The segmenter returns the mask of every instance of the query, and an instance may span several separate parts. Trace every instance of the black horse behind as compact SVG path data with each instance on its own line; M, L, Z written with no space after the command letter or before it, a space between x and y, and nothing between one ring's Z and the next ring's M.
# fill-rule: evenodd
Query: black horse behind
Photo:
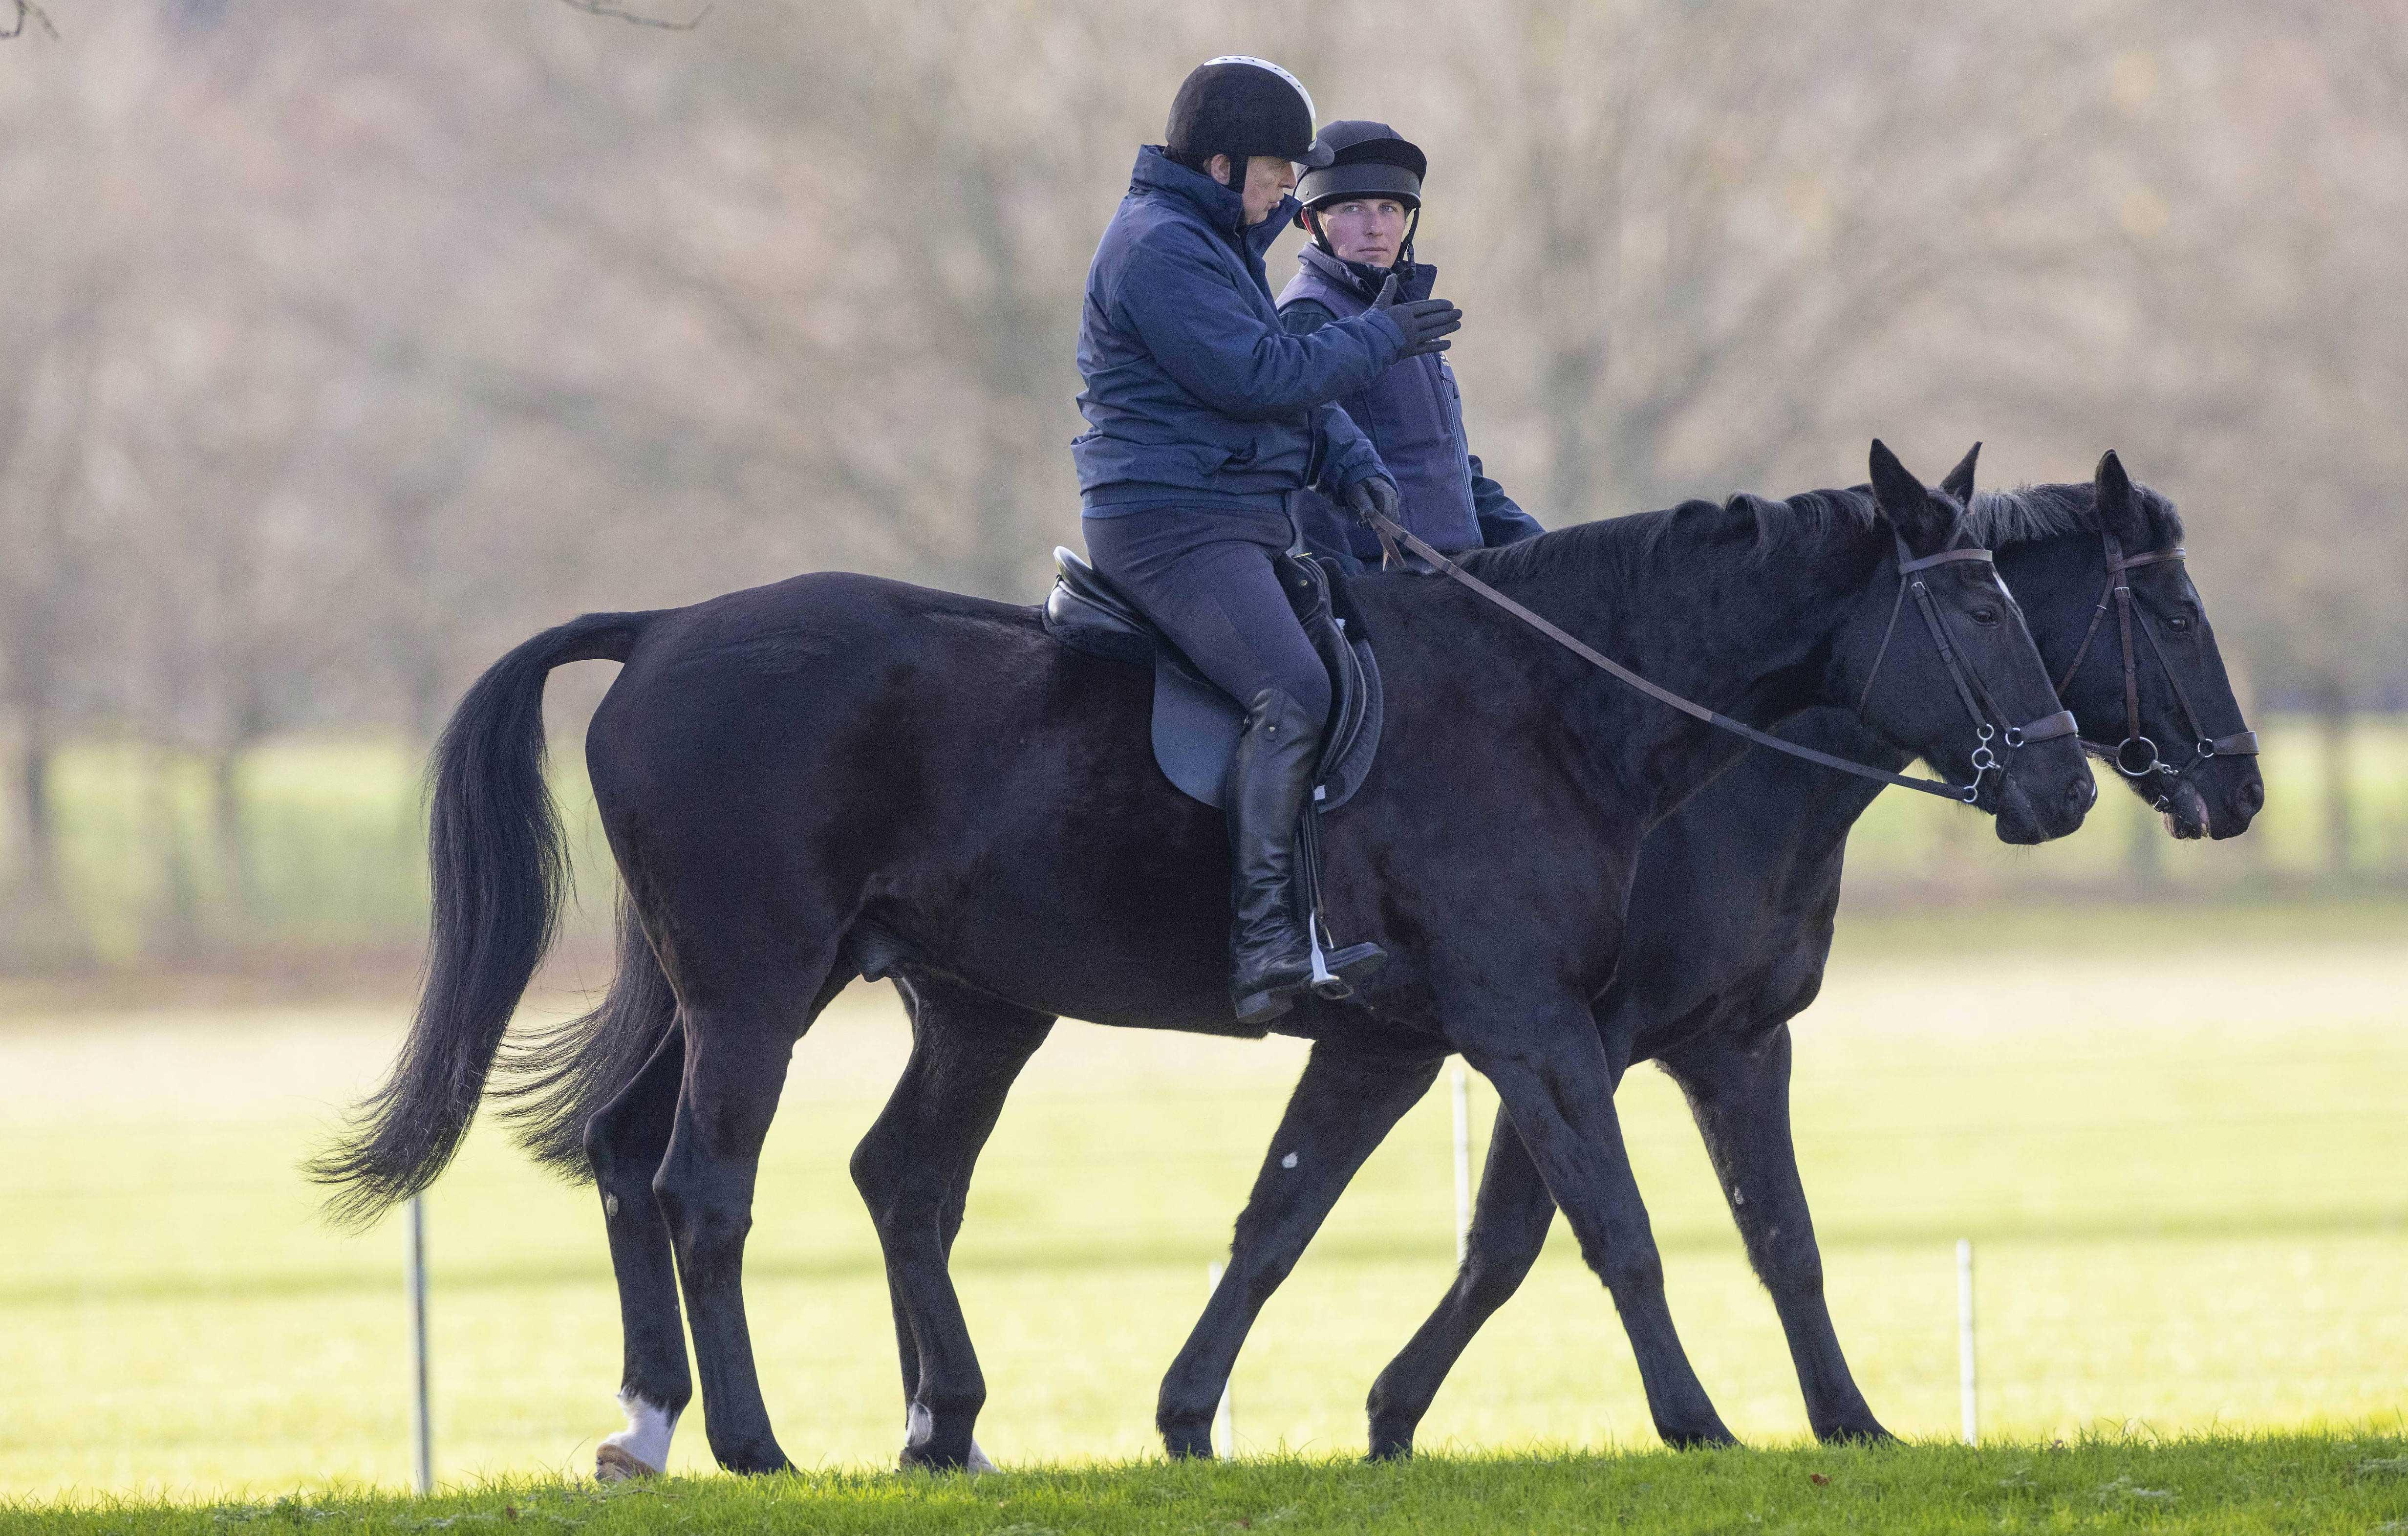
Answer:
M438 746L432 835L436 897L431 973L404 1055L355 1132L317 1164L345 1213L366 1217L430 1183L456 1147L551 929L562 879L557 830L541 779L543 677L564 660L624 661L587 736L590 776L631 905L675 999L676 1028L583 1128L622 1288L629 1406L671 1418L692 1393L676 1306L682 1286L715 1456L737 1471L783 1466L755 1377L739 1279L758 1156L796 1039L854 976L890 974L983 1003L976 1016L1024 1056L1051 1017L1236 1034L1222 991L1227 868L1219 819L1160 778L1146 742L1146 674L1055 646L1026 610L859 577L824 574L663 613L588 615L512 651L470 690ZM1729 1440L1680 1347L1612 1111L1612 1072L1590 1011L1620 961L1626 899L1645 830L1739 755L1740 743L1624 690L1455 590L1412 577L1371 577L1353 591L1388 677L1387 747L1370 782L1327 828L1334 926L1382 943L1395 958L1350 1004L1308 1004L1281 1024L1358 1067L1356 1141L1291 1156L1334 1190L1455 1050L1489 1077L1626 1322L1660 1432L1679 1443ZM1904 550L1920 558L1958 540L1971 475L1934 494L1874 445L1874 491L1690 507L1568 530L1481 558L1484 578L1665 684L1758 725L1844 705L1891 746L1971 782L1976 738L1936 648L1902 640L1876 674ZM946 1213L985 1125L970 1123L896 1145L879 1218L929 1422L918 1458L959 1465L984 1390L944 1265ZM2038 721L2058 706L2017 608L1986 564L1964 561L1926 577L1958 655L2008 717ZM2078 746L2063 738L2030 744L1980 782L2002 839L2037 841L2075 828L2096 794Z
M1789 1021L1816 996L1831 940L1847 833L1883 787L1769 752L1754 752L1680 806L1647 834L1632 890L1621 963L1594 1012L1612 1078L1649 1059L1676 1078L1691 1103L1755 1267L1772 1295L1794 1354L1813 1429L1826 1440L1885 1434L1855 1385L1822 1299L1820 1260L1788 1130ZM2130 725L2117 646L2081 647L2101 598L2103 534L2132 553L2178 551L2184 528L2167 498L2132 483L2111 452L2091 483L2045 486L1982 497L1967 522L2024 604L2041 652L2102 758ZM1387 1101L1353 1054L1334 1043L1313 1055L1239 1228L1228 1278L1165 1380L1157 1422L1173 1451L1208 1452L1210 1418L1251 1320L1296 1260L1343 1182L1301 1177L1285 1160L1297 1147L1335 1141L1369 1150L1355 1124ZM2254 756L2203 754L2202 733L2239 740L2242 721L2197 593L2177 563L2157 560L2131 575L2139 619L2164 636L2159 646L2137 646L2133 695L2141 726L2157 740L2194 742L2164 771L2128 779L2181 839L2243 832L2264 797ZM1369 1402L1373 1455L1403 1455L1446 1373L1484 1320L1512 1294L1539 1255L1555 1209L1539 1170L1500 1108L1466 1261L1436 1313L1375 1385ZM915 1050L890 1107L855 1162L874 1213L883 1209L893 1159L952 1126L990 1126L1035 1030L997 1027L996 1006L928 977L906 983ZM1902 769L1906 757L1841 709L1816 709L1787 723L1784 737L1856 761ZM898 1328L914 1433L930 1424L897 1277ZM945 1241L957 1229L971 1159L960 1158ZM2205 711L2204 732L2183 715L2185 697ZM640 949L629 950L624 967L642 969Z

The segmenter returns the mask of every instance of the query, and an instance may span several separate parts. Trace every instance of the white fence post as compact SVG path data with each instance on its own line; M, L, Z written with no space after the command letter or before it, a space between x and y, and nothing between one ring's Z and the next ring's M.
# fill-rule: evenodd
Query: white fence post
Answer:
M1455 1250L1459 1267L1468 1256L1468 1240L1471 1223L1472 1197L1470 1164L1470 1130L1469 1073L1465 1063L1457 1056L1452 1068L1453 1146L1456 1215Z
M1972 1246L1970 1240L1959 1240L1956 1245L1959 1339L1961 1437L1969 1446L1978 1443L1973 1263Z
M1213 1423L1212 1439L1219 1459L1235 1459L1234 1426L1230 1383L1225 1381L1225 1386L1216 1408ZM1225 1266L1218 1260L1208 1263L1208 1296L1216 1291L1225 1272Z
M412 1418L415 1488L420 1495L431 1494L434 1488L427 1322L427 1282L425 1263L425 1217L423 1195L412 1197L408 1207L406 1271L413 1380Z

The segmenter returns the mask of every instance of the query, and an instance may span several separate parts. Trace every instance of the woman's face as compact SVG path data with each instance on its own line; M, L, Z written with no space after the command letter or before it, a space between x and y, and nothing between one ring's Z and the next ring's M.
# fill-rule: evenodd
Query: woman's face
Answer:
M1379 267L1394 266L1398 255L1408 217L1404 204L1392 198L1360 198L1326 205L1316 213L1324 234L1335 252L1343 260Z

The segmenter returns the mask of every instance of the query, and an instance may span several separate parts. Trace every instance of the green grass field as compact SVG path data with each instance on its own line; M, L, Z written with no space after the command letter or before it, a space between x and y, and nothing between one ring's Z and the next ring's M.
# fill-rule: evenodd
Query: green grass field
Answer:
M312 1498L194 1507L107 1500L78 1507L0 1507L0 1526L41 1532L221 1532L235 1527L337 1532L523 1528L606 1532L679 1529L1061 1536L1075 1532L1352 1533L1370 1531L1577 1532L1627 1529L1667 1533L1976 1532L2401 1532L2408 1521L2408 1440L2386 1436L2221 1436L2169 1442L2129 1437L2047 1444L1669 1454L1423 1457L1404 1466L1291 1457L1228 1463L1049 1470L979 1477L819 1472L760 1480L681 1479L608 1489L554 1481L506 1480L423 1500L344 1490Z
M1800 1023L1797 1122L1838 1325L1871 1403L1902 1434L1944 1441L1956 1428L1954 1240L1978 1244L1985 1433L2015 1442L2284 1429L2400 1435L2408 1405L2408 909L2365 905L1882 919L1847 925L1824 1000ZM337 1107L380 1071L404 1016L397 1005L21 1017L0 1024L0 1496L266 1497L335 1486L398 1487L408 1470L399 1224L353 1239L324 1231L294 1169ZM1031 1069L984 1161L955 1266L992 1391L980 1439L1008 1467L1085 1466L1148 1455L1154 1386L1195 1314L1299 1057L1292 1042L1232 1043L1063 1026ZM437 1468L445 1481L581 1474L614 1414L619 1330L592 1194L548 1183L484 1128L430 1199ZM799 1047L763 1178L749 1289L767 1395L788 1453L831 1477L890 1466L901 1422L884 1284L842 1161L894 1079L906 1032L884 987L845 998ZM1364 1390L1448 1282L1454 1238L1443 1087L1371 1162L1258 1328L1233 1384L1240 1453L1325 1457L1360 1451ZM1654 1442L1612 1308L1558 1229L1547 1258L1466 1357L1423 1429L1425 1449L1465 1453L1641 1451ZM1748 1273L1676 1092L1642 1070L1621 1096L1685 1342L1727 1420L1758 1447L1801 1442L1804 1416L1772 1311ZM863 1529L924 1496L864 1484ZM681 1432L672 1471L710 1470L697 1415ZM1535 1499L1568 1520L1589 1473ZM1482 1139L1494 1098L1474 1085Z

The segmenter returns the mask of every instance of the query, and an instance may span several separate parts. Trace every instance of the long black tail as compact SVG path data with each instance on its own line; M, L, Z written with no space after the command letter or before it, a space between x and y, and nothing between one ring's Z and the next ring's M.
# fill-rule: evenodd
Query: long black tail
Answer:
M543 693L550 669L576 659L626 660L650 614L588 614L529 639L501 658L470 689L439 737L433 766L430 840L432 922L426 976L409 1035L387 1082L358 1106L345 1133L305 1167L309 1177L336 1187L326 1210L335 1223L360 1227L429 1185L454 1154L476 1111L509 1019L552 938L567 871L556 811L544 777Z
M522 1146L546 1168L575 1184L590 1181L593 1172L582 1141L587 1123L633 1081L675 1023L677 999L624 893L618 910L617 963L604 1000L595 1010L528 1039L514 1040L506 1046L502 1068L509 1081L493 1091Z

